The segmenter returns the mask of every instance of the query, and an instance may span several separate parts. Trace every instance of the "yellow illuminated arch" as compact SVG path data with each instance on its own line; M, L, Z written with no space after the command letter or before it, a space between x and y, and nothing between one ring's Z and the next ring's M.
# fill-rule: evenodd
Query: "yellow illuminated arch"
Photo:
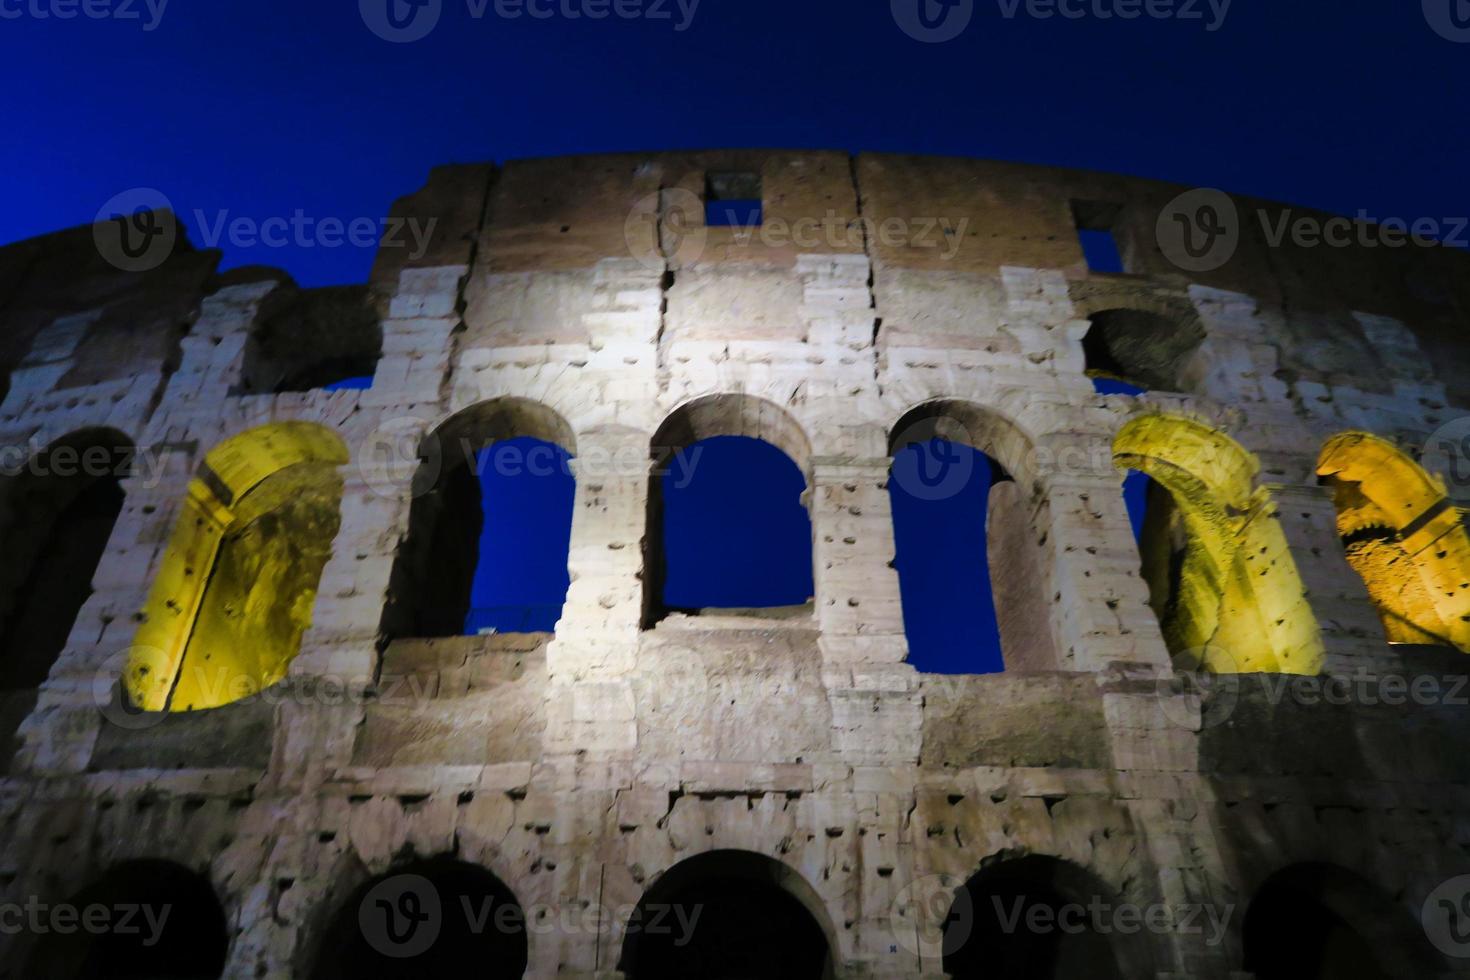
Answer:
M1383 621L1389 642L1451 646L1470 653L1470 541L1459 509L1447 498L1445 486L1390 442L1368 433L1348 432L1328 440L1319 459L1318 474L1333 491L1339 527L1349 562L1363 579Z
M143 709L183 711L220 707L282 680L309 623L317 587L339 525L342 481L336 469L349 461L346 445L331 431L313 423L283 422L259 427L225 441L208 453L196 477L190 481L183 508L144 609L123 680L133 705Z
M1167 491L1173 505L1171 514L1150 513L1149 523L1175 542L1171 548L1144 541L1144 569L1166 640L1181 667L1202 667L1220 673L1243 672L1319 673L1324 659L1322 640L1268 492L1253 485L1259 466L1254 457L1229 437L1199 422L1178 416L1148 415L1126 424L1114 442L1114 462L1120 469L1143 471Z

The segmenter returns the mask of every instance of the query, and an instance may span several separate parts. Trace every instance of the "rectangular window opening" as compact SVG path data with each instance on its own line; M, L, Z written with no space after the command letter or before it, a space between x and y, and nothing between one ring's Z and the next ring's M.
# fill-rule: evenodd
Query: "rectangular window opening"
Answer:
M705 202L705 222L708 227L758 227L763 222L763 187L761 174L753 172L711 172L706 175Z
M1121 209L1120 205L1102 202L1074 201L1072 207L1080 244L1089 269L1093 272L1119 274L1128 271L1115 232Z

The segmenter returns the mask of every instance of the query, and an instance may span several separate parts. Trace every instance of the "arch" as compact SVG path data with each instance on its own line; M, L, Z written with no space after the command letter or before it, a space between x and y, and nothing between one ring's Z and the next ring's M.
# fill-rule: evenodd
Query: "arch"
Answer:
M1443 645L1470 653L1470 540L1459 509L1447 498L1445 485L1389 441L1365 432L1344 432L1325 443L1316 470L1321 481L1331 489L1338 516L1338 528L1349 562L1367 586L1391 643Z
M671 609L666 597L669 567L666 545L666 483L673 479L675 490L687 491L700 471L696 464L707 448L723 456L737 455L751 465L774 472L783 466L780 458L751 444L752 440L778 450L795 469L789 482L795 499L784 496L787 488L770 483L747 485L752 493L741 501L766 519L780 518L781 534L749 535L759 554L746 557L749 563L760 562L800 536L805 543L806 567L800 581L783 585L806 593L780 605L802 605L810 600L811 529L809 516L792 507L806 508L812 479L812 449L804 429L785 409L765 399L738 393L703 396L678 407L662 422L649 443L651 464L644 542L644 595L643 628L653 628ZM723 599L680 605L688 609L733 605ZM721 526L732 535L741 526L727 521ZM753 607L771 607L770 599L746 603ZM701 493L696 493L700 506L708 502Z
M1155 481L1139 546L1153 606L1176 664L1186 669L1203 667L1217 673L1268 672L1315 674L1320 672L1326 652L1268 491L1254 486L1259 465L1253 456L1228 436L1200 422L1180 416L1153 414L1135 418L1121 429L1114 442L1114 463L1119 469L1143 472Z
M890 454L894 461L889 480L901 591L912 662L923 670L929 658L952 659L954 654L926 651L926 622L954 622L957 605L966 607L966 634L945 642L962 647L984 669L1029 672L1060 670L1060 660L1051 613L1053 556L1048 548L1052 514L1032 441L1015 422L995 411L962 400L940 399L920 404L906 413L889 433ZM943 592L920 581L934 562L954 565L955 574L944 576L951 587L961 587L971 574L980 580L979 602L993 606L995 626L990 627L989 610L975 608L976 599L951 595L945 606ZM988 486L978 488L970 471L988 472ZM984 560L976 570L967 549L979 547ZM919 460L901 457L918 446ZM923 543L915 550L908 545L915 535ZM925 452L937 458L938 466L922 457ZM960 552L947 554L941 541ZM973 510L978 525L966 523Z
M93 980L145 977L161 980L201 980L223 976L230 942L227 916L208 878L172 861L141 858L112 866L99 879L66 901L83 922L86 916L118 925L119 929L82 929L44 934L29 954L25 976Z
M943 927L943 970L957 980L998 976L1045 980L1067 980L1083 976L1094 980L1127 980L1154 975L1147 941L1116 927L1112 916L1123 906L1116 892L1095 874L1071 862L1045 855L1027 855L991 861L957 889Z
M470 612L484 520L484 488L482 481L488 451L502 442L528 438L560 448L569 458L576 455L576 438L568 422L554 410L534 400L508 396L481 402L454 414L425 436L419 447L420 463L413 479L408 531L398 551L380 631L387 638L460 636L465 632Z
M693 976L713 980L759 977L775 980L829 980L836 975L836 933L819 895L796 870L773 858L746 850L715 850L686 859L661 874L647 890L629 920L618 967L630 980L684 980Z
M358 887L334 912L315 951L316 960L309 974L314 980L345 980L368 977L430 977L471 976L494 980L515 980L525 975L529 956L526 913L511 889L491 871L446 855L403 863Z
M133 705L148 711L189 711L223 706L282 680L309 624L317 587L339 526L342 479L337 469L349 461L347 447L334 432L310 422L281 422L258 427L224 441L209 452L188 487L183 507L146 603L124 675L125 688Z
M1370 881L1337 865L1310 862L1286 867L1267 878L1253 894L1242 924L1244 968L1260 980L1411 980L1444 974L1446 965L1430 946L1423 928L1410 911Z
M96 567L103 555L125 498L121 482L131 474L136 448L125 434L110 428L88 428L65 434L27 458L6 480L0 506L0 537L5 543L6 558L0 578L0 691L39 687L63 648L82 605L90 595Z

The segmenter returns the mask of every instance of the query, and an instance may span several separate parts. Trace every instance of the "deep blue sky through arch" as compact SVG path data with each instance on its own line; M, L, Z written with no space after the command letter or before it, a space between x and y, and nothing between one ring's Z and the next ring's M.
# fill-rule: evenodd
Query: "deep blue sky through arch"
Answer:
M1470 45L1451 43L1432 30L1420 3L1234 2L1219 30L1186 21L1006 18L999 3L977 0L969 29L948 44L920 44L899 31L888 2L701 0L685 30L665 21L471 18L466 0L446 0L438 28L418 43L391 44L369 32L355 2L172 3L150 31L144 21L0 17L0 83L6 93L3 175L10 192L0 220L0 243L90 221L112 196L135 187L155 187L170 198L200 242L196 208L208 218L377 218L393 198L419 187L432 164L608 150L709 146L825 147L976 156L1089 168L1206 185L1344 212L1408 218L1465 215L1470 133L1458 110L1470 85ZM281 265L306 285L362 281L372 249L288 244L283 247L229 245L225 263Z

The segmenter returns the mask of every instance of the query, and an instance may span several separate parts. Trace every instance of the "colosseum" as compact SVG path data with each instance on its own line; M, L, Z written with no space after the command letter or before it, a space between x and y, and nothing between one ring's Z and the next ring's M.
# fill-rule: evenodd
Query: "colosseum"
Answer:
M4 563L0 571L0 974L7 977L927 978L1423 978L1470 976L1470 690L1459 658L1470 649L1470 343L1470 256L1301 208L1131 178L974 160L834 152L740 150L591 156L441 167L392 209L366 285L307 289L273 268L218 269L220 253L193 247L171 211L144 211L0 248ZM779 608L680 608L666 601L663 484L672 461L701 441L734 435L769 443L800 471L810 525L811 601ZM891 501L895 455L935 439L970 447L993 463L986 552L1005 670L941 675L911 663ZM497 442L530 437L561 447L575 477L565 601L553 633L463 629L479 521L468 462ZM1138 528L1121 487L1130 472L1149 481ZM755 200L748 222L709 220L712 204ZM1094 259L1087 236L1112 242L1116 261Z

